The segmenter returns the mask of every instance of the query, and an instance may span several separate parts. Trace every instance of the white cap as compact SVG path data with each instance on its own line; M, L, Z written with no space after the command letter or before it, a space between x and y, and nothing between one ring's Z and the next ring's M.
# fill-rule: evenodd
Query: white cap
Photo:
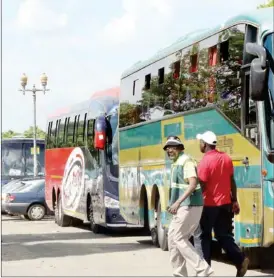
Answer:
M197 134L196 138L199 140L203 140L206 143L210 145L217 145L217 137L214 132L208 131L207 131L202 134Z

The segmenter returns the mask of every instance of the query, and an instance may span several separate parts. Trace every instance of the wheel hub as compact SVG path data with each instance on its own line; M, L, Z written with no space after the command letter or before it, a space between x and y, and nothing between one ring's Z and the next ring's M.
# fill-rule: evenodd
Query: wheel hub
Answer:
M41 218L44 212L42 208L37 206L35 207L33 207L31 211L31 215L34 219L38 219Z

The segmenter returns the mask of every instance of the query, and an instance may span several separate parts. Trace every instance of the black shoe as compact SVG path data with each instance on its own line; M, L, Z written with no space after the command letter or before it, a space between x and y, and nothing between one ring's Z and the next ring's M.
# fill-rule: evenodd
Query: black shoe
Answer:
M237 272L236 277L244 277L244 276L246 273L247 272L249 263L249 259L246 257L245 257L241 265L237 268Z

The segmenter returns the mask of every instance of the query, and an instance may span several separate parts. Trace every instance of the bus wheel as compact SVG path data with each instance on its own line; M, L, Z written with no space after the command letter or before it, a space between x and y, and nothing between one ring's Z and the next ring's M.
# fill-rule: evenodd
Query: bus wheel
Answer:
M168 250L168 246L167 233L165 227L164 228L161 222L161 204L159 200L158 204L157 213L157 228L158 240L160 248L164 251L166 251Z
M62 205L61 194L59 194L57 205L55 207L55 220L57 224L58 225L62 227L66 227L71 225L71 217L64 214L63 212Z
M260 268L260 252L260 248L256 247L243 247L241 248L245 255L248 257L249 261L249 269L253 269Z
M89 209L89 213L90 227L91 231L95 234L97 234L101 232L101 227L97 224L94 222L93 208L92 204L90 204Z
M152 242L154 246L159 247L160 247L159 244L157 230L156 228L152 228L151 231Z

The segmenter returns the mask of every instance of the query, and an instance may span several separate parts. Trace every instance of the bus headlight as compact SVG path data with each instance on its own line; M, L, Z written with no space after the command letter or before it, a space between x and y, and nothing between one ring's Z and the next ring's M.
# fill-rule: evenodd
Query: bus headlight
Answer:
M104 197L105 207L110 208L119 208L119 201L114 199L107 196Z

